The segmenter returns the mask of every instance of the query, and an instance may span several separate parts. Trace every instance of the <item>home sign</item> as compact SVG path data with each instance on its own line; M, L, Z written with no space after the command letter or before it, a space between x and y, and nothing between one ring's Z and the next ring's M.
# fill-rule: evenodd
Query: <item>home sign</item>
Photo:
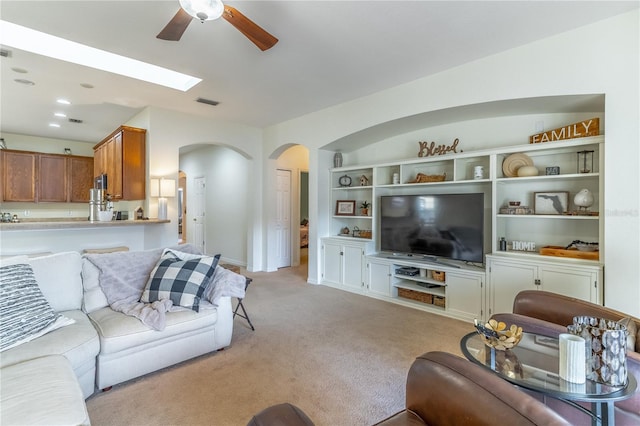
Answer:
M599 118L591 118L593 119L586 120L559 128L530 136L529 141L530 144L577 138L599 135Z

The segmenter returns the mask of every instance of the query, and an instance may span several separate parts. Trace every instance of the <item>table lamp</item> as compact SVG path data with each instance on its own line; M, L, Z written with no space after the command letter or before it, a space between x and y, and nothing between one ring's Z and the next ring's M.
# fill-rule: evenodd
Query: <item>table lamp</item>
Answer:
M175 197L176 188L176 184L175 180L171 179L160 178L160 179L150 179L151 191L151 197L158 197L158 220L167 220L167 198L171 197Z

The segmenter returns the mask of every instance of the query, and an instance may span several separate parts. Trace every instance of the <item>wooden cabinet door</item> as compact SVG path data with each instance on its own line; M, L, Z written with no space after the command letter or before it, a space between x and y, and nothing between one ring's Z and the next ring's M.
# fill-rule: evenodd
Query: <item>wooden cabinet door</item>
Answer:
M67 157L60 155L39 154L38 169L38 183L37 202L67 202L68 198L68 186L69 188L67 169Z
M94 160L90 157L73 157L68 158L69 194L69 202L88 202L90 198L89 191L93 186Z
M94 150L94 161L93 163L94 167L93 172L93 176L96 177L102 174L107 173L106 167L107 161L106 148L106 144L102 144Z
M122 130L121 148L122 152L121 163L123 200L141 200L146 198L146 149L145 151L146 140L145 131L141 129L125 128Z
M36 162L37 154L25 152L17 152L3 151L2 175L3 195L3 201L36 202Z

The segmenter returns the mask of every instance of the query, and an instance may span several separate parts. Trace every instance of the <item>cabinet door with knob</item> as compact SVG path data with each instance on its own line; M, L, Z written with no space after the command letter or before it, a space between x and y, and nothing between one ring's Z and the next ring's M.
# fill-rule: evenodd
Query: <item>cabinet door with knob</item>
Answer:
M391 266L388 261L377 261L371 258L367 263L367 287L368 292L373 294L387 297L391 297Z
M365 276L364 272L365 260L365 255L367 251L372 249L372 243L365 241L359 241L353 238L326 238L322 240L322 249L323 271L322 275L323 283L344 289L359 292L365 291Z
M489 279L489 315L502 312L512 312L513 304L516 295L523 290L540 290L552 292L592 302L598 304L602 304L602 266L591 263L577 261L569 263L566 260L562 263L551 260L545 261L531 261L515 258L487 255L487 268Z

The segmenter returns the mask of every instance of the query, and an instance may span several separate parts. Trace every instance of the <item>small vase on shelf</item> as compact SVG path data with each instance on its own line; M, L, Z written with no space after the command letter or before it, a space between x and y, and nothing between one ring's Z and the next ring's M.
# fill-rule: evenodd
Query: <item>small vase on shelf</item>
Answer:
M333 162L334 160L334 166L335 168L342 167L343 162L343 158L341 152L336 152L334 155Z

